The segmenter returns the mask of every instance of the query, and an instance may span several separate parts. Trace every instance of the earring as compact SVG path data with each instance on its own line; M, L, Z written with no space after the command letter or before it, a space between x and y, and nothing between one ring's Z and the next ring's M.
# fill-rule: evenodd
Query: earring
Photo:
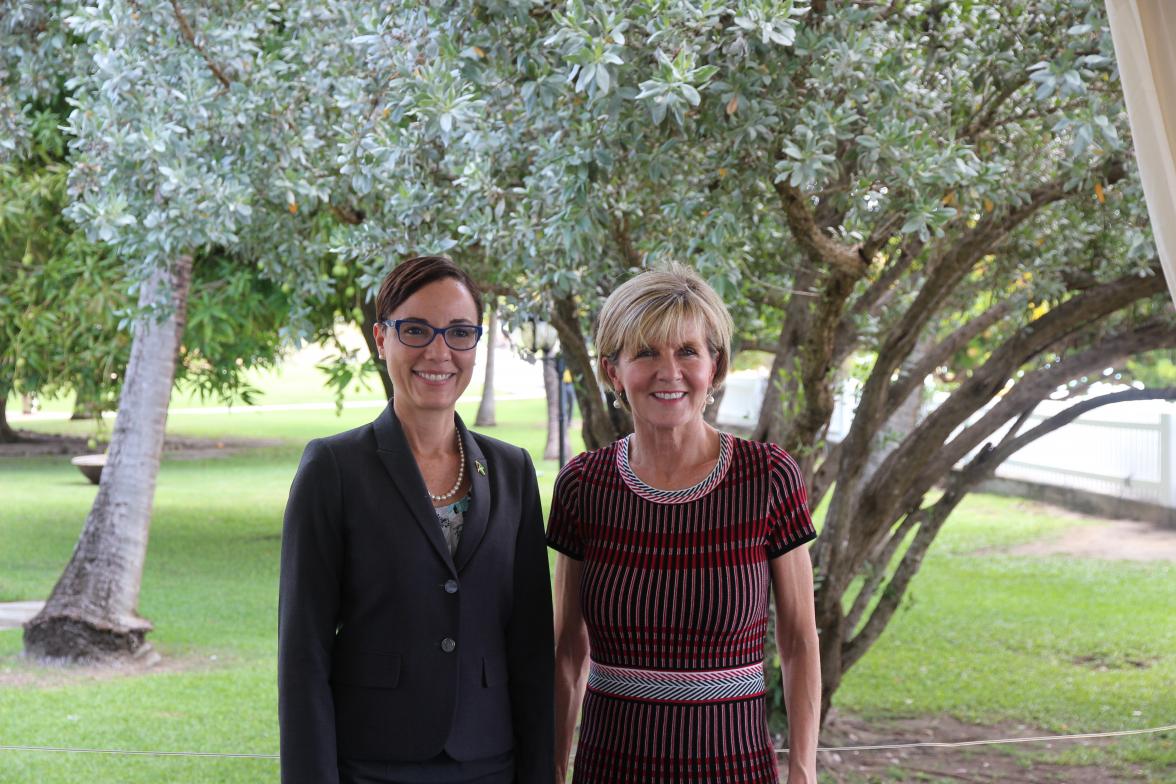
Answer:
M715 398L712 392L708 391L705 400L705 404L708 406L715 404Z
M621 410L623 402L627 402L625 391L622 389L614 391L614 399L612 403L613 407Z
M620 400L616 398L612 401L612 406L616 409L621 409L622 407Z

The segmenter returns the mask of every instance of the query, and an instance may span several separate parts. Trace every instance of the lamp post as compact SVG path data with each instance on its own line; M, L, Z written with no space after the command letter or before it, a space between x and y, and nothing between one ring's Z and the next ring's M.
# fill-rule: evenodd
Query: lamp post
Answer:
M562 374L563 360L559 350L558 332L551 324L531 317L521 324L517 331L518 344L533 356L541 358L544 375L545 394L548 406L548 437L543 459L558 459L561 468L567 461L567 422L562 392ZM555 429L551 426L554 419Z

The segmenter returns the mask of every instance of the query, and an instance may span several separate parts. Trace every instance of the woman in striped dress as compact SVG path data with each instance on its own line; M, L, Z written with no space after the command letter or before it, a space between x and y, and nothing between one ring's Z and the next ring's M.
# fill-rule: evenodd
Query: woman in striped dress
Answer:
M779 772L766 718L763 664L770 594L774 599L789 728L788 783L816 782L815 753L819 719L820 681L811 566L804 543L814 538L802 477L794 460L777 445L746 441L714 430L703 420L703 411L727 373L732 322L719 296L694 273L678 265L642 273L618 288L603 305L595 337L601 379L632 414L634 434L570 461L557 480L548 529L548 545L556 550L556 783L564 783L576 719L583 709L573 780L579 784L662 782L778 782Z

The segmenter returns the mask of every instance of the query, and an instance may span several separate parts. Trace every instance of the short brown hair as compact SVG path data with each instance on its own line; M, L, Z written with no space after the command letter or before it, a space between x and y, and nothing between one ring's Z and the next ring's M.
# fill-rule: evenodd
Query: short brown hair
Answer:
M407 299L420 289L433 282L447 278L456 279L468 290L476 306L476 321L481 322L483 311L483 300L481 291L470 275L446 256L436 255L423 255L405 260L392 269L383 280L376 298L377 320L384 321Z
M605 358L615 364L622 350L628 352L672 339L689 323L696 320L701 326L715 363L714 389L721 386L728 372L731 340L734 326L725 304L716 292L694 271L677 263L673 263L663 268L647 270L632 278L613 291L604 303L597 322L595 341L598 358ZM598 378L605 387L611 385L603 364L598 361L597 368Z

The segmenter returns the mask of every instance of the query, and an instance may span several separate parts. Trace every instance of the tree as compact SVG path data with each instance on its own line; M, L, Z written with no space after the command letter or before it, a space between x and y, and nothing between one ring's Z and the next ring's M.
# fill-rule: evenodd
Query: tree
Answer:
M797 456L811 480L813 502L830 496L825 527L814 549L826 706L846 672L883 632L951 507L1023 437L1015 431L1033 405L1063 384L1176 341L1132 168L1102 4L1055 0L909 4L754 1L733 10L712 4L573 2L561 7L463 2L440 9L427 4L253 3L189 11L177 3L146 7L116 2L78 9L69 29L86 40L91 64L77 67L73 214L150 278L186 253L217 245L253 262L297 301L289 333L305 332L313 304L337 284L324 258L354 273L355 296L368 295L395 258L421 251L449 251L529 312L550 314L573 375L589 448L609 442L631 425L598 390L587 333L595 308L619 280L652 261L673 257L695 264L732 306L743 346L772 356L771 381L755 436L780 442ZM840 369L853 358L865 369L861 401L849 437L835 445L824 438ZM897 411L937 370L951 394L943 405L905 431L888 426ZM948 364L974 348L973 367L948 379Z
M118 313L126 301L117 284L103 283L117 271L117 262L89 243L60 215L65 202L64 142L58 129L63 117L56 111L44 109L33 112L28 153L20 159L0 163L0 298L0 442L21 439L4 417L6 400L11 393L51 395L70 388L90 400L100 401L111 384L110 376L122 370L127 343L117 330Z
M520 289L545 298L577 381L587 446L601 446L625 431L594 385L586 329L602 297L625 275L661 257L693 262L733 305L745 348L766 350L772 358L771 383L754 436L779 442L796 455L811 479L814 503L830 495L825 527L814 549L825 702L889 622L948 512L1014 446L1042 432L1016 432L1033 406L1060 386L1147 351L1173 346L1176 335L1124 139L1126 128L1102 6L1091 2L1035 2L799 4L766 0L731 10L711 5L574 2L561 9L465 6L440 13L407 6L368 45L418 38L435 41L453 93L480 110L474 119L453 115L451 135L478 134L496 147L492 166L476 174L500 182L502 218L465 227L482 247L507 243ZM925 380L967 348L975 349L974 366L952 377L947 401L921 421L896 429L889 424ZM868 369L853 428L839 445L825 441L839 369L853 356Z
M495 350L498 333L497 303L491 302L488 324L486 330L486 362L482 395L475 420L475 425L485 427L496 425L494 386Z
M6 398L9 391L49 398L73 391L80 406L94 413L114 409L130 352L130 337L120 324L133 317L134 308L123 264L100 244L92 243L61 211L67 206L65 140L60 128L66 122L64 96L58 95L53 105L38 109L30 117L30 144L22 156L0 164L0 259L0 279L4 293L0 300L0 379L0 393ZM273 362L280 343L277 334L289 309L284 296L273 286L257 279L254 268L229 262L223 255L205 254L196 263L194 275L199 293L192 303L191 328L185 336L176 381L207 396L250 398L242 371ZM0 400L0 439L19 437L7 427Z
M75 552L42 612L26 626L25 649L34 656L76 660L115 658L142 654L149 623L137 615L136 606L167 407L178 365L203 392L238 389L241 369L272 360L292 321L309 333L312 328L310 296L299 298L300 307L292 320L282 276L272 270L280 262L291 266L289 277L315 282L303 288L321 290L314 244L305 255L296 235L271 244L270 265L228 250L241 247L232 216L249 217L250 185L231 171L232 156L242 150L221 132L239 130L248 106L226 99L222 126L206 123L203 112L221 97L223 72L212 65L213 89L202 90L192 76L209 73L209 61L177 4L149 20L178 26L184 57L155 47L159 33L172 34L172 27L150 27L135 4L96 8L68 3L53 7L10 1L0 8L0 47L6 58L0 68L6 89L0 119L16 132L6 151L10 160L25 157L34 141L36 102L55 99L71 74L73 154L70 188L77 197L68 214L83 224L91 240L108 244L110 258L119 258L118 278L138 288L138 306L129 312L133 337L117 422L100 489ZM137 85L105 75L131 62L150 75ZM201 286L189 297L194 261ZM70 49L64 42L75 34L87 45ZM197 339L182 344L185 322ZM257 275L267 272L273 284L257 284ZM209 346L227 350L230 361Z
M478 106L435 86L447 76L436 70L427 81L411 75L427 53L413 46L371 47L357 34L379 29L385 20L373 4L299 2L278 6L261 2L190 9L177 2L147 6L134 2L41 4L7 0L0 7L0 75L7 90L0 97L6 155L21 155L28 140L28 101L50 93L68 79L71 103L70 217L121 260L123 274L146 296L134 316L132 349L119 420L143 416L134 429L116 428L100 491L75 556L42 614L30 624L25 647L32 654L77 659L127 656L142 649L147 624L134 613L166 409L183 318L203 289L191 287L188 266L205 255L226 259L234 269L251 264L293 303L279 337L291 340L316 334L318 308L342 288L369 327L372 292L391 264L410 253L453 250L468 215L494 214L485 197L492 183L467 182L455 189L452 159L440 165L438 147L472 164L488 153L475 135L453 135L454 116L475 117ZM103 584L72 577L106 561L120 565ZM461 250L473 266L486 256L471 242Z

